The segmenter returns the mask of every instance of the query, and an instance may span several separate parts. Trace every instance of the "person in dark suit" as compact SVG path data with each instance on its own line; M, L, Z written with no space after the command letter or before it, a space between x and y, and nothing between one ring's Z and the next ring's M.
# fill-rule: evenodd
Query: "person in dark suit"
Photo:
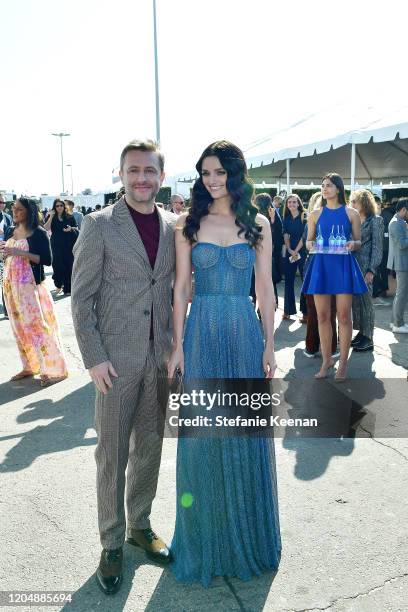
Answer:
M373 290L374 306L386 306L389 304L383 298L387 297L387 290L389 289L388 282L388 271L387 266L389 251L389 241L388 226L395 213L395 207L391 206L391 202L386 202L380 213L384 223L383 244L383 256L373 281ZM377 204L378 204L376 197L375 197Z
M66 203L56 198L49 216L44 226L45 231L51 230L51 244L53 259L53 280L56 287L56 296L63 290L65 295L70 295L71 291L71 280L73 263L74 259L73 254L73 248L79 232L75 218L69 212L67 208Z
M282 281L283 273L282 275L283 266L282 251L284 243L283 232L283 226L282 207L283 199L279 196L275 196L272 201L272 206L269 210L269 216L271 224L273 247L272 276L276 302L276 306L278 306L277 284Z
M408 324L404 323L404 312L408 302L408 202L408 198L401 197L398 201L396 207L396 212L389 225L389 253L387 267L391 270L395 270L396 274L397 285L396 292L393 304L392 317L392 331L395 333L408 333Z
M294 286L297 268L303 281L303 271L306 254L303 241L303 234L306 221L306 217L302 202L300 198L297 194L291 194L286 198L285 209L283 215L283 235L286 248L285 263L285 294L283 319L289 320L291 316L296 313L295 291ZM307 308L305 298L301 293L300 308L302 313L301 322L307 324Z
M5 212L5 208L6 200L4 195L0 192L0 242L7 239L7 235L9 231L12 226L12 220L10 216ZM2 294L2 298L4 317L8 318L7 310L4 299L3 290L3 262L0 258L0 287Z

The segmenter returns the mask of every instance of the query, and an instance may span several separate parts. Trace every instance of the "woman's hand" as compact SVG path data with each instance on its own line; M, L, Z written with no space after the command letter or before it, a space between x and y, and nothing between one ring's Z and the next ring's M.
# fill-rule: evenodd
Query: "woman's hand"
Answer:
M269 379L274 377L276 371L277 365L275 357L274 349L266 346L263 353L263 368L265 373L265 377Z
M306 249L310 251L311 250L313 249L315 245L315 241L309 240L311 241L307 240L306 243Z
M72 231L72 227L70 226L65 227L63 228L63 232L68 233L66 232L70 232Z
M184 376L184 354L183 349L181 346L173 349L173 351L167 365L168 371L168 378L173 380L177 367L181 372Z
M352 240L346 243L346 249L350 251L355 251L356 249L355 241L353 240Z
M21 251L21 250L14 247L8 247L4 246L3 251L2 250L4 257L11 256L17 256L23 254L21 253L25 253L25 251Z

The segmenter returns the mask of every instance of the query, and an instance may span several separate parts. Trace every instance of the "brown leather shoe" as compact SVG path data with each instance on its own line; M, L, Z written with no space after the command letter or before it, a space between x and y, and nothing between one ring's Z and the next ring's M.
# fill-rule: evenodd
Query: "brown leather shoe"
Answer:
M121 548L111 550L103 549L101 555L99 566L95 575L98 586L106 595L111 595L116 593L119 589L121 585L123 577L122 571L123 559L123 549Z
M146 552L146 556L152 560L164 564L168 564L171 560L171 554L169 549L163 540L155 534L155 533L151 528L139 530L130 528L128 530L127 542L132 545L141 548Z

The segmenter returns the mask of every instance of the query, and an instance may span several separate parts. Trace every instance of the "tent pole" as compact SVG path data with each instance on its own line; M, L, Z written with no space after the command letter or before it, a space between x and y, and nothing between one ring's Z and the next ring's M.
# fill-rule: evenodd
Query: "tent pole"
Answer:
M353 191L355 187L355 172L356 154L356 150L355 143L351 143L351 172L350 185L351 191Z
M286 161L286 175L287 183L286 187L287 195L291 194L290 193L290 161L288 158Z

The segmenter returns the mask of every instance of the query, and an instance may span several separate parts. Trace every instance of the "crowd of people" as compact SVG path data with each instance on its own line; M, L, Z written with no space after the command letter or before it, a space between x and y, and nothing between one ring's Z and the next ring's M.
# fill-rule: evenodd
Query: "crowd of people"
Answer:
M372 351L375 314L374 306L384 306L389 304L382 298L387 297L389 276L397 277L397 288L390 327L394 333L408 333L401 311L406 307L408 299L405 288L404 263L404 242L397 242L398 246L392 249L393 256L389 257L390 249L389 226L393 218L397 220L397 228L404 229L397 219L407 222L403 212L408 206L408 199L404 197L383 204L379 198L366 189L359 189L350 194L348 207L356 210L360 219L361 247L354 253L368 290L364 295L354 295L352 302L352 315L353 329L358 332L350 343L355 351ZM274 240L272 273L276 302L278 302L277 284L284 278L284 293L283 320L290 320L297 313L294 286L297 272L302 281L313 258L307 249L308 219L322 207L322 192L315 192L306 207L297 194L290 194L285 200L279 196L272 197L267 193L258 194L254 200L261 212L269 218ZM300 322L307 324L305 357L316 357L319 353L320 340L317 331L317 313L314 298L302 289L299 297L301 313ZM332 292L330 314L333 358L338 356L336 312L334 294ZM332 217L326 244L328 245L331 231L337 232L344 227L345 217L339 223ZM337 271L332 267L329 274L336 280ZM337 179L339 190L344 192L343 182ZM323 280L324 270L317 275ZM322 287L320 293L326 293L326 287ZM395 257L394 252L398 252L398 262Z
M95 579L105 595L117 592L123 579L123 541L145 550L151 559L170 566L179 581L209 586L214 576L235 576L245 580L266 570L278 570L281 547L273 438L261 435L218 437L179 436L177 462L177 510L174 537L170 547L151 529L150 516L159 470L169 380L204 381L211 379L271 380L277 368L274 349L275 313L278 299L277 285L285 278L283 321L296 314L295 280L298 273L302 281L300 297L301 321L307 325L305 356L323 356L315 379L326 378L339 356L335 382L345 381L351 343L356 351L373 350L374 300L386 294L389 269L395 271L397 287L393 305L391 326L394 333L408 333L403 317L408 298L408 198L399 199L393 212L379 211L373 194L365 189L352 192L348 202L342 178L332 171L322 178L321 191L313 195L307 208L296 193L285 197L254 193L242 151L230 142L220 140L206 147L196 165L198 174L187 210L182 195L173 194L168 210L155 200L164 179L164 156L154 141L131 141L119 157L123 187L115 204L85 216L72 202L56 199L51 210L42 216L35 201L22 196L13 203L12 220L4 211L4 197L0 201L0 245L4 301L23 365L13 381L39 374L42 387L64 380L68 374L52 297L45 284L44 266L52 265L56 293L72 294L72 315L79 348L96 390L95 409L98 519L102 551ZM352 327L358 332L352 341Z
M404 240L407 219L408 199L403 197L384 203L367 189L360 189L350 194L347 209L356 211L360 220L360 243L354 257L362 274L367 291L360 294L352 293L351 306L347 304L343 312L339 308L336 287L312 289L318 296L325 295L325 309L315 305L321 298L302 288L299 297L301 315L299 320L306 325L305 348L302 353L307 357L323 356L323 367L319 374L326 375L327 369L340 354L338 327L345 323L343 338L349 336L351 326L357 332L350 343L354 351L372 351L375 320L375 307L389 305L386 301L390 274L397 280L390 327L394 333L408 333L408 326L404 321L404 310L408 301L407 259L408 253ZM295 281L298 274L302 282L315 256L307 249L309 220L327 206L321 190L313 194L307 204L296 194L290 194L286 198L262 192L254 197L255 206L269 221L272 234L272 277L275 299L275 311L278 306L278 284L284 280L283 320L291 321L297 313L295 290ZM37 203L22 197L14 203L12 215L5 212L6 201L4 195L0 193L0 241L10 237L17 223L14 212L29 202L38 217L38 228L42 227L50 237L51 258L45 257L42 252L40 266L52 264L55 295L70 295L72 271L74 262L73 250L84 218L91 213L98 212L120 200L124 193L123 187L114 199L104 206L98 205L94 209L77 206L70 200L55 199L51 210L39 210ZM177 193L172 195L168 206L156 201L157 206L179 216L188 210L184 197ZM0 282L4 316L9 317L3 284L4 258L0 260ZM342 223L332 217L329 224L330 232L344 226L346 219L343 214ZM342 180L333 173L331 179L337 183L345 205L347 204ZM253 272L250 293L256 305L255 277ZM323 347L328 345L324 338L330 338L330 357L324 356ZM332 281L339 277L332 267L328 273ZM32 371L23 357L23 373ZM325 271L321 269L317 276L323 283ZM44 375L50 379L54 378L49 372ZM320 335L323 329L323 343Z

